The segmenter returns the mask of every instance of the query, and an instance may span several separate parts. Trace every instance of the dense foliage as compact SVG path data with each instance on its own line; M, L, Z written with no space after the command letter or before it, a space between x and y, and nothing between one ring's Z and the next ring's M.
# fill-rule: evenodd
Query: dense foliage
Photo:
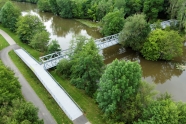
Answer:
M43 31L36 33L31 40L29 45L33 47L35 49L42 52L47 51L47 47L49 40L49 33L47 31L43 30Z
M43 120L39 120L38 115L38 110L34 105L29 102L26 102L23 98L21 92L21 87L19 83L17 78L14 77L14 73L8 68L3 65L1 61L0 62L0 88L0 123L3 124L43 124Z
M16 24L19 16L21 16L21 13L19 9L9 1L5 3L0 12L0 20L4 27L8 28L12 31L15 31L16 29Z
M123 46L127 47L131 47L133 50L138 51L142 49L143 45L144 42L150 31L151 30L149 25L146 21L145 19L145 15L141 14L135 14L135 15L128 17L125 21L123 29L120 34L119 37L119 41Z
M142 72L141 69L140 65L136 62L130 62L114 60L110 65L108 65L105 71L100 80L98 92L97 90L97 101L104 114L109 118L110 117L112 118L120 121L125 119L122 115L125 111L125 104L129 99L130 97L134 96L137 92L141 79Z
M91 39L84 45L83 45L82 49L73 55L72 64L73 62L71 69L72 74L71 75L71 83L77 87L77 88L84 89L87 94L91 96L94 94L97 89L97 81L98 83L100 76L101 78L103 63L103 59L99 54L98 48L96 46L93 40Z
M21 41L26 43L30 43L30 42L36 33L37 35L37 33L42 31L46 29L45 28L44 24L41 21L37 16L28 14L29 15L23 16L21 16L18 21L17 24L17 30L16 30L19 37L20 37Z
M39 9L39 10L47 12L50 12L51 10L49 2L49 0L39 0L37 3L37 5Z
M122 30L124 22L124 19L122 13L118 10L116 10L116 11L108 13L102 20L101 22L102 22L101 28L102 27L101 33L105 36L106 36L118 33Z
M47 47L47 52L48 54L53 53L59 51L61 51L60 45L58 44L57 40L52 40Z
M142 55L148 60L159 60L157 59L169 60L173 59L175 57L182 55L183 49L182 51L183 43L183 38L179 35L177 31L172 31L174 30L169 31L165 31L160 29L155 29L157 30L152 31L147 39L147 40L144 44L143 49L141 51Z

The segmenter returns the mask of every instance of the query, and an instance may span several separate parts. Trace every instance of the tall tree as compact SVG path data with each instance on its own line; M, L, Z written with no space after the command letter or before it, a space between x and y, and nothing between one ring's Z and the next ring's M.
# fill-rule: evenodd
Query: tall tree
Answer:
M157 19L158 15L158 13L162 11L163 10L163 6L164 0L144 0L143 8L143 12L145 13L147 18L148 18L149 21L153 22Z
M49 7L51 7L49 3L49 0L39 0L37 3L37 5L40 11L49 12L51 11L51 8Z
M64 18L73 18L72 7L72 2L69 0L56 0L57 4L57 5L59 8L59 15Z
M29 45L33 47L35 49L39 51L43 52L47 50L47 46L50 39L49 37L49 33L48 32L44 30L44 31L39 32L33 36L33 39L32 37L31 41Z
M0 60L0 88L1 86L0 91L0 106L2 106L4 104L11 104L12 99L18 98L22 97L21 90L20 92L21 87L17 79L17 78L14 77L14 73L8 68L4 66L2 62Z
M119 41L123 46L127 47L131 47L133 50L138 51L142 49L143 45L144 42L150 31L151 30L149 25L146 21L145 19L145 15L143 14L135 14L135 15L128 17L125 21L123 29L120 34L119 37Z
M103 64L103 60L102 56L100 56L98 52L99 52L97 47L92 39L82 47L82 49L73 56L71 61L72 65L71 70L72 74L71 75L71 83L77 87L77 88L84 89L87 94L91 96L93 96L93 95L97 89L97 81L98 83L100 76L101 78Z
M45 26L44 25L41 21L38 16L27 14L29 15L23 16L22 15L19 19L17 23L17 27L18 27L16 31L22 42L29 43L30 43L30 42L36 33L41 32L45 30Z
M186 5L186 1L184 0L169 0L170 4L169 10L170 12L171 19L177 19L179 22L179 28L182 29L184 29L182 28L186 29L186 10L185 12Z
M106 36L118 33L122 30L124 23L124 18L123 13L118 10L117 10L113 12L108 13L105 17L104 15L104 17L101 22L102 22L101 28L102 27L101 33Z
M13 4L11 4L13 3L9 1L5 3L0 12L0 17L1 23L2 23L4 27L8 28L12 31L15 31L16 29L16 24L18 20L18 17L21 16L21 13L19 9Z
M173 59L175 57L182 55L183 50L182 49L183 45L183 41L184 41L182 37L177 33L179 32L173 31L164 31L160 29L155 29L157 30L152 31L149 36L147 40L147 42L145 42L142 50L141 51L142 55L148 60L159 60L157 59L169 60Z
M97 97L96 99L100 107L105 115L109 118L115 118L116 120L120 120L122 119L122 115L125 111L125 104L129 98L136 95L138 90L139 86L141 80L142 72L140 65L137 62L123 61L114 60L112 63L107 66L105 71L100 80L100 82L98 85L99 87L97 91Z

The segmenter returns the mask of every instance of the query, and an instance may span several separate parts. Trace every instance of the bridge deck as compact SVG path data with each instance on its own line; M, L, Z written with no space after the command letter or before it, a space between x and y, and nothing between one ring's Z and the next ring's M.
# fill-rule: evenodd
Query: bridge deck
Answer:
M15 50L16 53L27 65L35 74L44 86L53 97L58 104L66 114L72 121L82 116L84 114L81 111L68 95L62 90L54 80L45 70L42 65L38 64L32 57L23 50L22 49L19 49Z

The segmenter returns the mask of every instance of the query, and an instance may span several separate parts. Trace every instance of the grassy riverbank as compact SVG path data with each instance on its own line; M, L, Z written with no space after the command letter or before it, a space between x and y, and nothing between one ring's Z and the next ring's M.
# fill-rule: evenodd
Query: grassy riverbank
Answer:
M83 19L74 19L77 21L91 28L99 28L100 26L100 22L93 22L89 20Z
M6 47L9 46L9 45L2 35L0 35L0 50L1 50Z
M59 76L53 71L51 72L50 72L54 78L58 81L61 86L64 87L64 88L76 102L79 106L83 109L84 113L88 119L92 124L103 124L105 123L103 119L102 118L102 114L99 108L98 107L98 106L93 99L87 96L83 90L78 89L70 84L71 83L67 80L61 79L63 78Z
M21 41L18 36L19 35L17 35L9 30L9 29L3 27L1 23L0 25L0 29L1 29L7 33L9 35L10 35L11 38L20 46L25 49L27 50L25 51L28 51L35 59L39 60L39 57L43 55L45 53L42 53L38 51L35 50L29 46L29 45L22 42Z
M43 86L36 76L35 75L19 57L12 51L9 54L9 55L14 63L23 75L27 81L28 81L30 85L46 106L48 110L49 110L51 114L55 119L58 124L68 124L72 123L61 109L52 97L48 92Z

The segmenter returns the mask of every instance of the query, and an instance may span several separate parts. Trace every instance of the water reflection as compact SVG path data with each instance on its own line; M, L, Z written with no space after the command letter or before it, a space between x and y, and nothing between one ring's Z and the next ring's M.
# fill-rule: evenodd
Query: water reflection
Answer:
M150 83L154 82L155 84L156 82L156 89L163 93L163 92L167 91L173 95L175 100L180 101L178 100L186 101L186 97L185 96L186 92L185 87L186 89L186 71L177 70L175 67L176 62L177 63L184 63L186 64L186 43L185 41L183 49L184 51L183 56L175 58L174 59L173 61L158 61L154 62L145 60L139 53L135 52L129 48L124 48L120 46L122 45L116 45L105 49L100 52L104 56L105 60L105 64L111 63L115 58L119 59L120 60L125 60L138 61L141 65L143 72L143 79ZM62 49L68 49L69 47L70 40L75 36L80 34L85 36L88 37L92 37L96 39L102 37L100 33L94 28L89 28L86 26L74 20L64 19L61 18L50 13L45 13L39 12L36 6L36 5L25 3L19 3L13 2L16 4L21 8L22 14L26 14L29 12L36 15L40 17L44 23L48 32L51 34L50 37L52 39L57 39Z
M56 16L51 13L45 13L41 12L38 10L36 5L27 3L14 2L21 10L22 11L22 15L25 15L29 13L36 15L40 18L46 27L47 30L50 34L51 41L52 39L56 39L59 43L62 49L68 49L69 47L70 41L72 40L73 36L80 35L80 34L89 38L91 37L95 39L100 38L103 36L94 28L90 28L75 20L71 19L64 19L58 16Z

